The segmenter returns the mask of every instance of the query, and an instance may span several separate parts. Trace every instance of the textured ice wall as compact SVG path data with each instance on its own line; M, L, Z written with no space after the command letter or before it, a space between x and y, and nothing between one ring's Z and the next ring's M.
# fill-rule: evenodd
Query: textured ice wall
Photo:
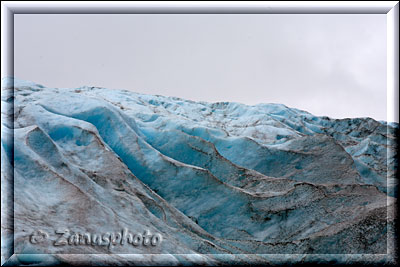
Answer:
M399 126L387 125L369 118L336 120L311 114L279 104L265 104L253 106L227 102L212 103L196 102L170 97L145 95L122 91L93 87L66 89L49 88L29 82L10 79L3 81L2 97L2 183L14 178L14 251L26 255L42 253L62 254L56 260L73 261L71 254L113 254L116 262L130 261L117 254L156 254L153 263L182 263L249 262L280 261L259 254L384 254L391 245L386 242L393 233L393 216L387 211L393 204L396 194L395 172L397 168L395 138ZM148 231L162 235L162 242L157 245L76 245L54 246L57 229L67 229L75 233L113 233L126 228L133 233ZM29 236L37 230L50 234L44 242L32 243ZM14 174L3 170L14 167ZM2 231L7 231L7 226L2 224ZM15 108L7 108L11 102ZM2 192L8 189L2 186Z

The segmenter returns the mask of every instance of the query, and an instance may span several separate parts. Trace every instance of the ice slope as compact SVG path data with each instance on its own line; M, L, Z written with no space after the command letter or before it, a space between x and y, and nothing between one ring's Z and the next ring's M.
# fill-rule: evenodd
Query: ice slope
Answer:
M295 179L297 173L301 172L302 180L307 179L313 182L322 183L341 178L341 183L352 182L362 173L361 178L365 183L377 185L382 192L387 192L389 184L389 194L393 196L396 190L394 173L397 167L395 160L396 156L396 147L395 137L398 130L398 124L385 124L369 118L362 118L337 120L326 117L318 117L304 111L286 107L280 104L261 104L253 106L247 106L242 104L224 102L214 103L194 102L173 97L153 96L132 93L127 91L103 90L96 88L84 87L89 95L104 99L118 107L126 113L135 118L142 131L154 132L160 134L160 130L177 130L213 143L216 148L223 157L240 166L255 170L269 176L280 177L285 175ZM322 152L318 156L326 156L325 160L320 160L318 164L327 163L327 157L337 168L330 168L325 165L309 166L313 171L305 175L306 171L297 171L301 167L293 164L286 164L298 160L304 164L308 161L315 162L309 152L305 154L300 141L300 151L287 147L287 141L301 137L306 139L312 135L310 146L315 146L314 150ZM350 171L355 171L359 174L336 171L343 165L352 166ZM151 143L154 138L150 133L143 137ZM323 143L327 148L319 149L317 143ZM324 173L323 178L317 173L320 168ZM367 153L356 154L363 148ZM348 153L336 153L343 149ZM280 173L281 168L289 168ZM322 141L315 142L318 137ZM171 152L176 154L176 149ZM333 153L337 156L332 158Z
M78 253L102 254L110 250L115 253L172 255L165 261L211 264L225 259L215 255L232 255L231 261L264 261L260 255L238 256L242 254L282 253L286 254L323 253L334 254L385 253L387 248L386 237L392 230L393 220L385 210L394 200L385 193L395 197L395 135L398 128L368 119L334 120L276 104L249 106L237 103L199 103L172 97L153 96L95 87L67 88L50 88L17 79L3 80L2 97L2 165L8 162L14 165L15 227L15 250L25 253L46 252L65 254ZM60 226L80 232L100 233L119 231L126 226L130 231L160 233L164 238L160 246L69 246L55 247L48 244L33 245L26 241L31 231L40 229L50 233ZM10 173L2 170L2 180L10 179ZM73 259L59 255L58 260L67 261Z

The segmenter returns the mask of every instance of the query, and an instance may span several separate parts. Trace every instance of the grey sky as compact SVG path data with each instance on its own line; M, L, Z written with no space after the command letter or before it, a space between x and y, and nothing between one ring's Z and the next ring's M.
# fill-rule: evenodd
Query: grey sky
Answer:
M78 87L84 85L123 89L144 93L180 97L198 101L234 101L248 104L267 103L282 103L288 106L306 110L316 115L327 115L335 118L354 117L370 117L380 120L386 120L386 15L279 15L275 14L259 15L181 15L162 14L156 15L33 15L17 14L14 18L15 56L14 60L16 77L37 82L49 87Z

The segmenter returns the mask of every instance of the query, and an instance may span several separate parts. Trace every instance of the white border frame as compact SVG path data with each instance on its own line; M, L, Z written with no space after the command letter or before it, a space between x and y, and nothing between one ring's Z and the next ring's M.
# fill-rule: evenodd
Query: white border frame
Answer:
M125 2L121 1L109 2L94 2L84 1L80 2L66 1L55 2L39 1L34 2L26 1L3 1L1 5L1 77L14 76L14 65L13 61L14 55L14 14L111 14L137 14L141 13L156 14L197 14L201 13L210 14L387 14L387 120L398 122L399 68L399 1L377 1L371 2L341 1L315 2L311 1L295 2L263 1L259 2L251 1L224 2L220 1L187 1L181 2L177 1L161 2L157 1L147 2ZM386 254L344 254L340 255L322 254L309 254L305 255L293 254L264 254L265 262L253 261L247 263L256 264L268 263L283 264L288 261L292 263L309 262L325 262L334 259L342 258L343 263L355 264L359 263L366 264L377 263L396 264L397 257L397 249L396 244L389 246L394 249ZM65 259L70 263L78 265L92 264L96 262L108 264L115 263L109 255L97 254L56 254L52 257ZM157 263L161 265L168 264L168 255L160 254L156 255L116 254L117 259L127 263L152 264ZM2 244L1 250L1 264L13 265L19 263L17 254L8 255ZM238 254L231 255L212 255L221 259L223 264L229 264L235 259L247 256ZM53 265L58 263L47 254L34 254L35 258L43 256L41 264ZM147 261L143 256L159 257L159 262ZM10 220L2 216L2 220Z

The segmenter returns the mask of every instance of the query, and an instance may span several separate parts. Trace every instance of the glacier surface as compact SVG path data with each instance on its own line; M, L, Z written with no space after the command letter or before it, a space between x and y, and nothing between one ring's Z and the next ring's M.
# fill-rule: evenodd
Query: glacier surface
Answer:
M55 262L86 263L101 260L111 263L168 264L278 263L286 261L392 261L390 257L358 257L364 254L384 254L393 249L394 223L393 207L397 197L396 170L396 137L399 125L376 121L370 118L336 119L318 116L280 104L262 104L251 106L238 103L221 102L215 103L195 102L174 97L145 95L127 91L85 86L78 88L49 88L30 82L9 78L2 81L2 135L1 139L2 185L2 207L13 205L12 209L2 209L2 218L12 217L12 221L2 220L2 264L14 253L13 263L38 262L51 264ZM157 246L149 245L74 245L54 246L59 229L68 229L74 233L110 233L126 229L134 233L159 233L163 240ZM49 233L44 242L31 242L32 231ZM76 258L76 254L86 254L85 260Z

